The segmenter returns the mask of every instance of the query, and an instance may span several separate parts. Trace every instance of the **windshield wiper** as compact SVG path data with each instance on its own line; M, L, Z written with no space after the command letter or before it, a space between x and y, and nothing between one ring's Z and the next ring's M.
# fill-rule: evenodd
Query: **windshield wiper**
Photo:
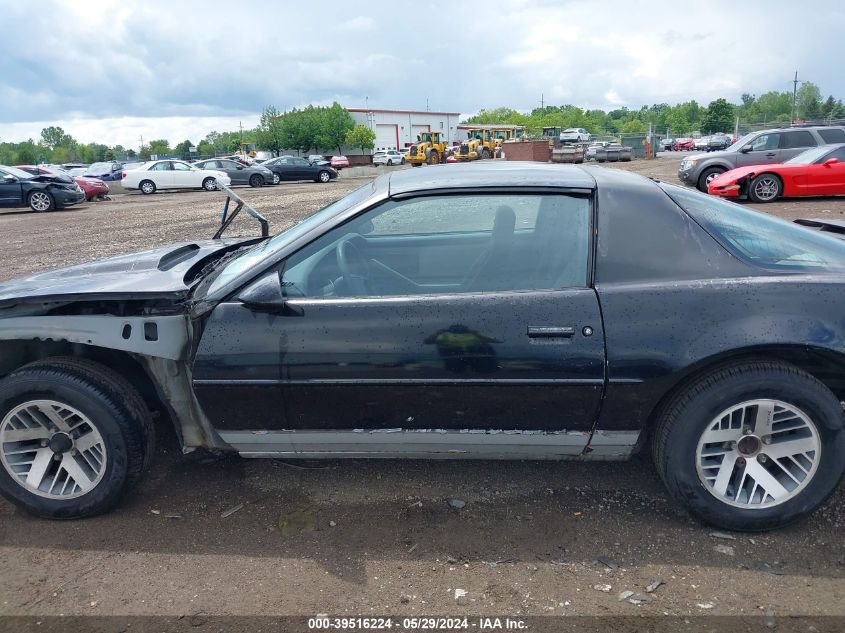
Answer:
M259 222L261 227L261 237L269 237L269 222L265 217L251 207L228 187L221 185L218 181L217 188L225 193L227 197L222 213L221 222L221 226L212 238L215 239L220 239L225 231L242 209L246 210L248 214ZM229 208L232 201L236 203L235 207L230 213Z

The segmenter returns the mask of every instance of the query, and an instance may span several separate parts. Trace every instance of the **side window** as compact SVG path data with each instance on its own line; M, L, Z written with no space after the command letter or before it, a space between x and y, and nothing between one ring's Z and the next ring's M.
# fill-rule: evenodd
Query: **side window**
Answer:
M818 130L818 133L826 144L845 143L845 130L838 128L830 128L826 129Z
M761 151L778 149L780 138L780 134L776 133L762 135L753 140L751 146L751 151Z
M780 148L785 149L789 149L813 147L817 146L815 139L809 131L802 130L800 131L788 131L781 134L780 144Z
M844 146L837 149L826 156L823 160L828 160L832 158L838 159L837 160L842 163L845 163L845 146Z
M311 164L306 160L301 158L297 158L296 160L295 158L295 164L299 166L308 166Z
M187 164L178 162L174 162L173 164L172 162L173 169L179 171L190 171L191 167Z
M387 202L330 231L295 254L286 262L282 284L288 296L384 296L551 289L586 286L589 245L590 202L588 197L545 194L519 194L430 196Z
M171 164L170 162L161 162L163 163L158 163L152 167L152 170L157 171L168 171L172 169Z

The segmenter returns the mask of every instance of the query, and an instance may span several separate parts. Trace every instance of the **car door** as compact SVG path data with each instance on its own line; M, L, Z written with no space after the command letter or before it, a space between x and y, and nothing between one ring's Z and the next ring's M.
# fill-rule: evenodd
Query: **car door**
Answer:
M737 153L737 167L751 165L776 163L783 162L780 157L781 153L780 146L780 133L775 132L773 133L762 134L751 141L745 147L750 150Z
M202 186L203 174L186 163L176 161L171 162L172 170L173 186L179 188L198 188Z
M24 202L22 192L22 186L20 180L14 175L0 169L0 205L5 206L21 206Z
M818 146L815 138L811 132L807 130L788 130L780 133L779 146L778 162L784 162L806 150Z
M826 154L815 164L809 166L807 195L845 195L845 146L836 149ZM836 162L826 163L834 158Z
M292 180L311 180L315 179L321 167L311 165L311 163L304 158L294 157L289 159L291 168L293 173Z
M154 164L150 169L150 175L157 188L162 189L168 189L176 186L174 182L174 174L172 161L164 161ZM143 176L140 180L144 180Z
M249 178L249 174L248 170L234 161L230 160L219 160L214 162L219 167L209 167L209 169L216 169L225 173L229 176L233 185L237 184L238 185L248 184Z
M195 389L206 413L220 432L270 433L285 430L428 430L471 433L485 431L553 433L582 447L597 414L604 387L604 340L597 297L589 282L591 203L588 197L516 192L496 195L469 194L419 197L390 201L323 235L255 282L254 287L280 283L287 297L285 309L273 313L251 307L237 298L218 305L206 325L194 366Z

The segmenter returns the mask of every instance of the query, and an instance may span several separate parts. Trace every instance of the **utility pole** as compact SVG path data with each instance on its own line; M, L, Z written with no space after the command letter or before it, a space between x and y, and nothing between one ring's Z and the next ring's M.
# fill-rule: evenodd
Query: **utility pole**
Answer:
M544 114L545 114L544 99L544 93L541 93L541 109L543 113Z
M429 99L427 96L426 98L426 111L430 111L429 103Z
M796 101L797 93L798 73L797 69L795 72L793 84L793 96L791 112L791 125L794 124L795 119Z
M739 116L737 116L735 122L735 126L734 135L737 140L739 138L739 134L738 130L739 126Z

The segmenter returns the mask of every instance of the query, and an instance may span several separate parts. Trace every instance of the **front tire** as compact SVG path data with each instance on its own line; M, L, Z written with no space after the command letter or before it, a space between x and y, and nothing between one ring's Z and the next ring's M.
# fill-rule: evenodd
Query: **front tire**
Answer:
M272 181L274 185L278 185L280 183L281 179L278 173L274 172L273 173L273 181Z
M46 212L55 209L55 202L51 194L45 191L34 191L29 194L27 201L28 205L32 211L39 212Z
M781 195L783 187L780 178L773 174L760 174L753 179L748 189L748 196L753 202L762 203L773 202Z
M204 179L202 183L202 187L205 191L209 191L209 192L217 190L216 178L209 177Z
M701 174L698 181L698 188L701 192L706 193L708 192L708 186L713 179L725 171L724 169L716 167L712 167L704 170Z
M317 181L323 183L327 183L330 181L331 177L328 171L320 171L318 175Z
M255 174L250 177L249 181L249 185L254 188L258 188L264 186L264 180L262 176L258 174Z
M83 359L61 358L33 363L13 372L0 383L0 493L22 509L41 517L61 519L81 518L101 513L115 506L128 488L138 482L152 450L153 433L148 411L136 391L124 380L95 363Z
M842 430L843 414L839 400L827 387L806 372L785 363L765 361L752 361L728 365L701 378L680 393L663 409L653 435L653 457L658 471L673 498L700 520L720 528L739 531L767 530L782 527L805 517L821 505L835 490L845 468L845 434Z
M491 156L489 151L487 148L483 148L481 151L480 157L483 161L484 160L490 159Z

